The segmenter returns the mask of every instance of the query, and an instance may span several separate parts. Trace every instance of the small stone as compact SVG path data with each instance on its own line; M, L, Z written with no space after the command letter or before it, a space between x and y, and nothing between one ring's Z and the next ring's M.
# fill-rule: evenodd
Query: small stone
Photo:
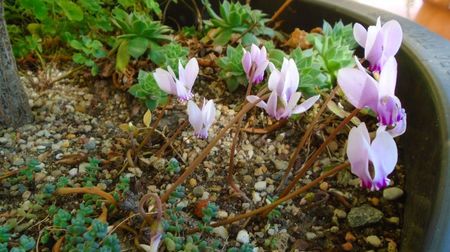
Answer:
M345 240L348 242L352 242L356 241L356 237L350 232L347 232L345 236Z
M306 232L305 236L307 240L315 240L313 239L317 238L317 234L312 232Z
M190 186L193 187L197 186L197 180L195 178L191 178L189 181Z
M386 218L386 221L393 224L398 225L400 221L399 217L397 217L393 216L395 217Z
M66 135L66 138L70 140L76 138L76 135L72 133L70 133Z
M255 169L254 174L255 176L259 176L264 175L267 171L267 167L265 167L264 165L259 168Z
M202 186L198 186L193 189L193 193L196 197L200 197L202 196L204 192L204 188Z
M256 183L255 184L254 186L255 190L260 191L264 191L267 187L267 182L265 181L260 181Z
M353 247L352 243L348 242L345 243L341 245L342 250L346 251L350 251L354 248Z
M380 202L379 198L375 197L371 197L370 199L369 197L369 202L374 206L378 206Z
M385 198L387 200L395 200L399 198L404 194L403 190L397 187L391 187L383 190L383 198Z
M287 161L279 160L272 160L274 164L276 169L279 170L286 170L288 166L288 162Z
M396 252L398 251L397 246L397 245L393 240L389 240L387 248L387 252Z
M343 210L339 209L335 209L334 211L334 215L339 218L342 219L346 217L347 215L347 213Z
M329 187L329 184L326 182L322 182L319 186L319 188L323 191L327 191Z
M374 235L371 235L365 238L366 242L374 247L378 248L379 247L380 247L382 242L381 241L378 237Z
M228 239L229 234L228 233L227 229L225 227L221 226L213 228L212 232L217 236L225 240Z
M29 199L31 195L31 192L30 191L26 191L22 194L22 198L25 200Z
M261 201L262 199L259 193L254 191L253 191L252 195L252 199L254 203L257 203Z
M89 165L89 163L83 162L84 163L80 163L79 166L79 172L80 174L84 174L86 173L86 169Z
M91 137L85 145L84 143L84 148L87 150L94 150L96 147L96 143L95 138Z
M251 184L253 181L253 177L249 175L245 175L243 178L244 183L247 184Z
M333 226L329 229L331 233L337 233L339 231L339 227L337 226Z
M70 169L68 173L69 173L69 176L74 177L78 174L78 169L77 168L73 168L71 169Z
M250 238L248 232L245 230L240 230L237 235L236 240L237 241L243 244L246 244L250 242Z
M134 175L139 178L141 177L143 172L142 171L139 167L130 167L129 166L128 171Z
M25 163L24 159L20 157L16 157L15 159L14 157L13 164L15 166L21 166L25 164Z
M355 207L351 209L347 216L347 220L350 226L353 227L360 227L365 225L379 222L383 217L383 213L379 210L368 205L364 205L360 207Z
M250 208L250 203L246 202L245 202L243 203L242 204L242 208L245 210Z
M229 216L227 212L222 210L220 210L217 212L217 217L220 219L224 219L229 217L227 216Z

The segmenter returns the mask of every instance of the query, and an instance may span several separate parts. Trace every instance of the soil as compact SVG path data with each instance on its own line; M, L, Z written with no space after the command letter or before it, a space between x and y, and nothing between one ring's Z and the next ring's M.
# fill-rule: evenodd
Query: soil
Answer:
M129 134L120 129L120 125L131 123L139 128L145 128L141 118L147 110L127 93L113 89L108 81L84 79L79 77L55 83L44 91L24 77L35 121L16 130L11 128L0 130L0 175L24 168L30 159L39 160L41 171L34 173L31 181L11 182L10 178L0 180L0 226L14 218L17 222L15 233L31 235L36 239L41 229L52 226L52 221L47 212L49 205L44 205L39 209L29 209L36 201L34 197L46 183L53 182L66 175L72 188L81 186L89 156L101 160L97 186L108 192L114 189L120 175L131 177L130 192L120 199L120 212L108 216L110 225L130 214L142 195L150 192L161 194L174 181L209 142L237 113L239 103L244 99L244 88L230 95L222 81L210 80L217 70L212 66L203 68L194 88L195 102L200 103L203 97L215 100L217 112L216 121L210 130L208 139L202 140L193 137L190 125L173 142L159 161L153 163L152 156L186 118L186 105L177 101L169 106L150 142L142 151L136 161L136 167L126 167L126 154L131 145ZM224 229L216 229L204 239L217 238L223 245L223 251L234 246L239 247L238 233L245 229L248 233L249 241L260 251L396 251L400 245L403 205L404 168L399 164L391 177L391 190L373 192L360 189L359 179L351 174L349 168L326 180L309 192L283 204L279 210L282 215L268 219L256 218L227 225ZM277 188L290 156L321 104L317 103L311 110L274 131L264 134L241 133L240 144L237 149L235 181L251 202L236 195L226 182L232 135L226 135L184 184L186 196L172 205L185 206L182 214L189 224L199 221L195 214L200 200L216 203L219 209L216 221L266 205L277 193ZM297 186L306 184L327 170L345 161L345 146L351 124L336 137ZM322 115L320 127L316 129L298 158L297 167L309 156L341 120L329 110ZM275 124L261 109L253 109L244 120L245 127L263 128ZM71 211L78 208L83 199L81 195L55 196L51 200L56 206ZM133 251L132 235L118 228L117 233L123 247ZM177 158L182 168L179 173L169 173L166 168L170 158ZM55 241L51 240L47 246L40 245L41 251L50 250ZM137 136L137 142L142 141L142 133ZM34 215L27 217L20 209ZM55 71L55 78L63 73ZM339 104L339 97L333 101ZM154 112L154 121L158 112Z

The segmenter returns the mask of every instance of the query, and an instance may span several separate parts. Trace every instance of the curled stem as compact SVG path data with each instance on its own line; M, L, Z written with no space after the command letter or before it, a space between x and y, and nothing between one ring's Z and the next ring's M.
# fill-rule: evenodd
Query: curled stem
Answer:
M225 126L207 146L194 160L186 169L184 173L170 186L162 196L161 200L163 203L167 201L170 195L179 185L183 183L188 176L192 174L196 167L204 160L211 150L227 132L235 123L256 105L259 101L268 97L267 93L266 95L262 96L259 100L254 103L249 103L244 106L228 125ZM266 91L266 88L259 92L262 93Z
M62 188L58 188L55 192L59 195L74 194L81 193L88 194L92 194L100 196L104 198L108 201L115 206L117 206L117 202L112 195L104 191L97 187L86 187L74 188L64 187Z
M328 102L333 98L336 92L336 88L335 87L322 105L320 109L316 115L313 120L309 125L306 131L303 135L298 144L294 152L291 156L289 161L288 166L281 179L279 186L276 190L280 190L281 188L286 182L288 176L294 166L295 163L300 152L303 148L312 133L315 126L319 120L321 116L327 107Z
M339 171L347 168L350 164L346 162L338 166L323 174L309 183L289 194L277 200L270 204L248 212L211 224L212 227L222 226L247 218L257 215L266 211L269 211L286 201L292 199L300 194L305 192L318 184L326 178L333 175ZM188 231L188 233L194 233L200 230L196 228Z

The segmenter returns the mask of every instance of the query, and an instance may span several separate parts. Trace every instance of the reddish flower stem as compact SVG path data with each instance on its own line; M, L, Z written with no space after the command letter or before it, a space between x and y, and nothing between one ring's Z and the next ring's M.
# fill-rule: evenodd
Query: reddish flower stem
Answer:
M211 150L227 132L235 123L249 111L261 100L265 99L269 96L267 94L262 96L260 100L259 100L254 103L249 103L244 106L228 125L225 126L207 146L194 160L186 169L184 173L165 191L161 198L162 203L165 203L168 199L173 191L186 180L187 177L192 174L197 166L204 160ZM266 92L266 89L263 89L260 93Z
M152 125L146 136L145 136L143 141L140 143L136 151L134 154L135 157L149 141L153 133L158 126L158 125L162 118L165 113L166 109L169 105L171 102L171 97L169 97L167 104L165 104L158 115L157 119Z
M242 219L248 218L264 212L269 211L275 208L279 205L286 201L291 199L305 192L318 184L326 178L333 175L339 171L347 168L350 164L346 162L342 164L323 174L309 183L289 194L279 199L268 205L259 208L227 219L211 224L212 227L222 226L238 221ZM198 227L188 231L188 233L194 233L199 231Z
M315 126L319 120L321 116L327 107L328 102L333 98L336 92L336 88L334 88L329 95L322 105L319 111L316 115L313 120L309 125L306 131L303 135L298 144L294 152L291 156L289 161L288 166L282 177L279 185L277 189L279 191L286 182L288 176L294 166L295 163L300 152L303 148L313 131Z
M238 119L234 132L234 135L230 151L230 157L228 171L227 177L227 181L229 185L235 192L241 196L246 200L251 202L251 201L239 188L236 184L233 177L234 173L234 162L235 150L238 144L238 143L243 116ZM244 103L242 104L247 104L246 97L250 95L251 93L252 84L250 80L247 86L247 87L247 89L246 94L244 98ZM251 80L253 75L253 73L252 72L250 79Z
M186 120L184 120L182 124L178 127L176 131L165 143L156 153L155 156L157 157L161 157L164 153L167 148L175 139L175 138L181 134L183 129L187 126L188 121Z
M341 130L343 128L347 125L350 121L360 110L361 109L355 108L333 131L326 139L321 145L310 157L296 175L294 179L292 181L285 189L280 195L280 198L282 198L289 194L290 191L294 188L297 183L304 175L309 168L313 165L317 158L323 151L326 147L336 136ZM268 209L268 210L264 212L263 216L265 217L272 209Z

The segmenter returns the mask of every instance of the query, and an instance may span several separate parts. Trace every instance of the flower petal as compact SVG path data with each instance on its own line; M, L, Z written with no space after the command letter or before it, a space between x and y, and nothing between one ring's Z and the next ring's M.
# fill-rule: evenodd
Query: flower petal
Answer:
M402 119L396 123L396 124L393 129L388 130L388 132L392 137L396 137L401 135L405 133L407 126L407 118L406 114L403 110L401 111L402 115Z
M199 132L202 128L203 123L202 120L202 113L198 106L197 107L196 103L190 100L188 103L187 107L188 119L190 123L194 129L195 132Z
M350 131L348 138L347 153L348 159L351 165L351 172L360 178L364 187L370 186L372 179L369 172L369 156L370 146L368 140L369 135L366 127L365 123L361 123L358 127L353 127Z
M348 68L343 69L339 70L337 80L339 85L343 91L347 98L350 103L357 108L369 107L376 111L378 103L378 95L377 82L368 75L360 70Z
M273 69L269 77L268 84L268 86L269 90L277 92L282 92L283 88L283 86L281 82L281 74L277 69Z
M206 130L211 126L215 119L216 110L215 107L213 100L209 100L202 108L202 117L203 123L206 129Z
M190 91L192 88L194 84L196 79L199 72L199 68L198 63L195 57L191 59L190 59L187 64L185 70L184 83L186 88Z
M153 76L160 89L169 94L176 95L177 93L174 81L170 73L160 68L157 68L153 74Z
M277 118L277 96L276 92L273 91L269 97L269 98L267 102L266 112L271 116L274 118Z
M356 41L360 46L365 47L367 36L367 31L361 24L357 23L355 23L353 29L353 34Z
M253 95L251 95L246 97L247 101L251 103L254 103L261 99L260 97ZM265 109L267 108L267 104L262 100L260 101L255 105L258 107L263 108L261 109Z
M379 32L380 30L381 29L375 26L369 26L367 34L367 38L365 48L365 58L373 65L378 64L378 61L381 59L383 51L383 39Z
M391 135L382 128L377 130L377 134L371 145L372 153L373 156L371 158L375 171L375 175L373 179L373 182L377 189L381 189L381 188L386 186L388 181L387 176L392 173L394 169L398 159L398 153L396 144Z
M380 97L385 96L394 96L397 78L397 63L394 57L390 57L386 62L384 65L382 70L380 74L379 85L379 93Z
M295 114L302 113L306 111L314 105L320 97L320 95L317 95L309 98L305 101L299 105L294 108L292 112L292 114Z
M242 63L244 71L247 75L248 77L251 67L252 63L251 58L251 54L244 49L243 48L244 54L242 59Z
M402 42L403 34L402 29L399 23L395 20L393 20L386 22L382 27L381 31L383 34L383 52L387 58L395 55L398 51L400 47Z

